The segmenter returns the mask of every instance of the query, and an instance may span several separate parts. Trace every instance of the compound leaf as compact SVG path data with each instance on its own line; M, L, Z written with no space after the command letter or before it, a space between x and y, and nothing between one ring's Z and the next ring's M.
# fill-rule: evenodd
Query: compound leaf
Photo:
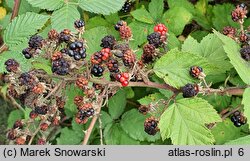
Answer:
M79 0L79 6L84 10L95 13L99 14L108 15L112 13L114 13L120 10L125 2L125 0Z
M164 141L167 138L171 138L173 144L178 145L194 145L211 144L215 141L211 132L205 125L206 124L216 122L220 122L221 118L210 104L206 101L200 98L186 99L187 98L178 100L167 109L162 115L160 119L159 126L161 135Z

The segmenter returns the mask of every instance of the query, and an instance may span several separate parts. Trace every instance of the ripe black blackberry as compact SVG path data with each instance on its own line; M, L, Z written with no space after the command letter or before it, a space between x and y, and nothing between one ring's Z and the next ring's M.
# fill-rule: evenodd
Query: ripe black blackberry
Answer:
M53 61L52 62L52 72L57 74L60 75L65 75L69 73L69 66L70 66L68 62L63 58L61 58L61 59Z
M10 129L7 134L7 138L10 140L15 140L17 135L17 130L15 129Z
M22 73L18 79L19 79L20 85L24 85L29 86L35 82L35 77L31 74L27 72L23 73Z
M144 130L147 134L152 135L154 135L160 130L157 128L158 122L155 118L151 117L147 119L146 119L144 123Z
M60 43L65 42L66 42L66 43L70 41L71 35L71 31L68 29L64 29L61 33L60 31L59 38L59 42L62 42Z
M130 12L131 8L132 8L132 4L131 0L127 0L124 4L121 10L120 11L124 13Z
M82 20L76 20L74 23L75 28L80 29L84 27L85 26L85 22Z
M130 49L128 50L123 54L123 59L122 57L124 65L130 67L134 65L136 57L135 59L135 55L134 52Z
M155 52L155 46L151 44L146 44L143 48L143 53L141 59L143 63L149 63L153 61L155 54L156 50Z
M19 63L14 59L9 59L4 63L6 66L6 70L9 72L16 72L17 71L19 67Z
M47 114L48 110L48 106L44 105L42 106L36 106L34 110L35 113L43 115Z
M199 90L199 88L197 84L188 84L190 83L187 84L183 87L181 88L183 95L184 98L189 98L194 96L198 94Z
M122 25L127 23L123 21L118 21L115 25L115 27L114 25L115 30L119 31L121 26L124 26Z
M79 41L77 41L70 43L68 46L69 50L68 48L66 51L63 52L67 52L68 55L72 57L76 60L78 60L86 58L86 49L83 44L83 43Z
M155 46L157 48L162 44L161 35L160 33L156 32L152 33L151 34L147 36L147 41L148 39L149 44L151 44Z
M80 124L85 124L87 122L88 118L94 115L95 111L93 108L89 108L87 109L82 109L78 110L77 114L76 115L76 122Z
M24 49L23 48L22 53L26 59L30 59L33 55L31 52L31 48L29 47Z
M236 127L239 127L245 124L246 124L247 121L245 116L243 116L243 114L241 112L237 111L235 111L231 117L231 121L233 122Z
M110 59L106 64L110 72L118 73L119 71L118 61L114 59Z
M37 35L32 35L34 36L31 36L28 43L30 48L37 49L41 49L42 47L43 42L43 38L41 36Z
M92 66L91 73L92 74L97 77L99 77L103 75L104 69L101 65L98 65L96 64Z
M248 46L241 48L240 51L241 56L244 60L249 61L250 59L250 46Z
M113 47L116 43L116 38L115 40L114 36L110 35L105 36L104 38L102 38L100 46L104 48L114 49L113 48Z

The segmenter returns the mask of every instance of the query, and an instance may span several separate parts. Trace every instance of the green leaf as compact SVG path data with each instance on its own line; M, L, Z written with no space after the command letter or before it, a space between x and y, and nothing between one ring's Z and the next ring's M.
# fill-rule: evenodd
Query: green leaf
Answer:
M173 8L177 6L181 6L185 8L185 9L191 13L192 13L196 10L194 10L194 6L187 0L168 0L167 3L168 1L169 8Z
M107 112L103 111L101 111L101 115L100 116L102 123L102 128L104 128L109 124L113 122L111 121L113 121L111 117Z
M162 137L164 141L167 138L171 138L174 145L192 145L213 144L214 140L213 136L208 128L206 128L205 124L216 122L220 122L221 118L213 108L208 102L200 98L193 98L191 99L182 99L178 100L167 109L162 115L160 119L159 126Z
M182 46L182 51L193 53L203 57L204 58L205 58L218 69L222 72L219 73L225 73L225 71L228 71L232 66L228 60L227 54L225 52L223 48L223 44L221 40L214 34L210 34L208 35L202 39L203 40L199 43L194 39L191 37L189 37L187 38ZM217 73L212 73L215 74Z
M100 43L101 43L101 39L105 36L107 35L107 29L104 27L97 27L86 31L83 36L86 40L88 45L87 52L87 59L89 59L92 54L97 51L101 50ZM93 36L94 35L96 36Z
M79 6L84 10L95 13L99 14L108 15L112 13L114 13L120 10L125 2L125 0L93 0L79 0Z
M235 22L233 22L231 17L231 13L234 9L236 7L232 4L224 4L222 5L215 5L213 9L213 13L214 15L212 19L213 20L213 24L216 30L222 31L222 29L226 26L238 27L237 28L240 26Z
M27 43L28 37L36 33L39 28L40 30L49 18L49 16L39 14L28 12L27 13L19 16L12 21L8 26L5 32L4 33L4 42L8 45L10 50L14 51L17 49L23 48L22 43Z
M88 20L88 22L86 24L86 30L92 29L93 28L103 26L108 27L109 23L103 18L101 17L103 16L96 16Z
M191 36L197 40L199 43L203 38L204 37L206 36L210 33L207 31L203 31L200 30L193 32L189 35Z
M7 51L1 54L0 55L0 73L7 72L4 64L8 59L14 59L19 63L21 71L24 72L29 71L31 68L32 67L30 61L24 58L24 57L21 53L9 51Z
M211 128L213 129L211 130L214 137L217 145L221 145L228 141L239 138L240 137L240 133L241 129L234 126L231 120L229 119L227 119L222 122L217 123L215 127Z
M141 22L152 24L154 23L154 19L153 19L148 11L144 8L140 8L140 9L135 10L131 12L131 15L137 20Z
M210 95L202 96L202 98L206 100L218 111L220 111L224 109L224 108L229 106L231 102L231 97L230 97L226 95L221 95L214 94Z
M126 94L124 90L119 90L110 100L109 98L108 105L108 109L110 116L111 114L112 119L116 119L119 118L122 113L123 113L126 106Z
M250 143L250 135L248 135L243 137L242 137L235 140L230 141L224 144L225 145L249 145Z
M185 26L186 25L190 22L192 18L192 14L189 11L182 7L175 7L166 11L163 16L163 21L167 26L171 32L172 32L176 35L180 35L182 33Z
M154 19L156 21L160 19L163 13L164 8L164 4L163 0L152 0L149 4L149 11L151 15Z
M229 58L231 63L234 67L243 81L247 84L250 84L250 76L249 72L250 68L249 62L248 62L243 59L242 58L240 52L239 53L240 47L235 41L228 37L214 30L214 33L220 38L224 45L223 46L223 47Z
M81 91L79 88L75 87L75 86L73 83L70 87L69 85L66 90L67 92L66 91L67 96L67 100L65 106L65 112L68 117L70 117L74 116L77 112L77 108L75 104L74 103L74 97L79 95L83 95L82 89Z
M147 41L146 37L152 32L151 30L153 29L153 25L148 24L136 21L134 21L128 25L130 26L130 27L132 31L133 35L133 37L134 41L131 41L132 45L132 47L137 48L139 48L137 47L143 44Z
M12 128L13 124L14 126L15 121L23 119L24 115L25 114L21 111L19 110L15 110L11 112L8 117L8 122L7 120L8 124L8 128Z
M60 31L67 28L67 29L74 30L75 30L74 25L74 21L80 18L80 14L77 9L77 6L73 5L65 5L65 6L58 10L54 12L53 13L51 18L52 24L52 28L58 30L56 31Z
M41 9L43 9L50 10L50 11L58 9L64 5L64 0L27 0L33 7L37 7Z
M104 130L104 139L106 144L109 145L139 145L139 141L137 141L128 136L123 130L120 125L121 124L116 123L112 124L112 123L108 125L107 126Z
M122 119L120 123L121 126L126 133L132 138L136 140L143 141L155 142L155 141L160 139L160 134L158 133L154 136L148 135L144 130L144 122L148 116L143 115L138 112L138 110L134 109L131 110L123 114Z
M59 137L56 139L57 143L57 145L79 145L83 138L84 134L83 132L81 133L78 131L72 130L67 127L66 127L62 129L61 132L60 137Z
M180 48L181 44L177 37L176 38L175 34L170 31L168 32L169 34L167 44L167 46L169 49Z
M188 83L197 81L190 76L189 71L190 67L194 65L202 66L204 70L207 75L216 71L216 69L209 61L204 58L198 55L185 52L181 52L176 49L173 49L156 61L158 62L155 63L154 70L155 74L159 77L164 79L165 82L177 88L181 87Z
M155 94L151 94L140 99L137 101L142 105L149 105L151 103L157 102L159 100L165 98L163 94L159 93L153 93Z
M250 88L246 88L243 95L242 103L244 106L244 115L248 118L246 119L250 120Z

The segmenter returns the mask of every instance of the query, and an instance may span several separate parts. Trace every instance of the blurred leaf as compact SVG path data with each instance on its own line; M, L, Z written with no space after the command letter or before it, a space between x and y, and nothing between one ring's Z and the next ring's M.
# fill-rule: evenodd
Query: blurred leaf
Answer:
M230 141L225 143L224 145L249 145L250 143L250 135L246 136L239 138L235 140Z
M163 13L164 8L164 4L163 0L152 0L149 4L149 11L151 15L154 19L156 21L160 20L161 17Z
M58 9L64 5L64 0L27 0L32 6L37 7L43 9L50 10L50 11Z
M246 88L243 95L242 103L244 106L244 115L248 118L246 119L250 120L250 88Z
M24 113L20 110L15 110L11 111L11 112L8 117L8 128L12 128L13 124L14 126L15 121L20 120L24 118Z
M67 127L66 127L62 129L61 132L60 137L59 137L56 139L57 143L57 145L79 145L82 140L84 135L82 131L82 133L79 133L79 131L72 130Z

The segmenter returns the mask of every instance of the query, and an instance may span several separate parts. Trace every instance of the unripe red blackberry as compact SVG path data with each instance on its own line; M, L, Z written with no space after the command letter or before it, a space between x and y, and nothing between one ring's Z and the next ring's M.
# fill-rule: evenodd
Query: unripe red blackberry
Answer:
M75 96L74 99L74 103L76 106L80 106L83 102L84 99L83 96Z
M104 48L106 48L113 49L113 48L116 43L116 38L115 40L114 36L110 35L105 36L104 38L102 38L100 46Z
M248 46L241 48L240 51L241 56L244 60L249 61L250 59L250 46Z
M81 89L84 89L85 86L88 85L88 80L83 76L81 76L77 78L76 82L76 86Z
M93 108L92 103L88 103L90 102L82 104L79 106L78 105L78 110L82 110L86 111L87 110Z
M74 25L76 29L80 29L84 27L85 26L85 22L82 20L76 20L74 23Z
M102 60L105 61L109 59L112 55L110 48L104 48L101 50L102 54Z
M98 65L96 64L92 66L91 70L91 74L92 74L97 77L101 77L103 75L104 69L101 65Z
M199 91L199 86L196 84L186 84L185 86L181 88L183 95L184 98L188 98L193 97L197 95Z
M240 42L244 43L248 41L248 36L243 32L241 32L239 36L239 38Z
M48 123L42 123L41 125L40 123L40 128L42 131L46 131L47 130L49 126Z
M33 92L36 94L41 94L46 92L46 88L45 90L46 86L43 84L45 83L40 83L36 84L32 89L32 93Z
M37 142L37 145L45 145L46 144L46 140L43 138L39 138Z
M13 126L13 129L19 128L20 129L24 128L23 127L23 122L21 120L17 120L17 122L16 120Z
M203 70L201 67L197 66L192 66L191 68L190 66L190 71L189 72L192 77L197 78L201 78L205 77L205 73L204 75Z
M124 25L120 27L119 30L120 35L121 39L125 40L129 40L132 36L132 32L130 27L126 25Z
M148 39L149 44L151 44L155 46L157 48L163 43L161 39L161 34L157 32L153 32L155 33L151 33L151 34L147 36L147 41Z
M18 145L24 145L26 141L26 137L25 136L21 136L17 138L16 137L15 143Z
M154 28L154 32L157 32L161 34L161 36L165 36L166 35L168 31L167 27L163 24L157 24Z
M37 118L38 115L39 114L34 111L36 110L32 110L29 115L30 118L33 119Z
M51 61L55 61L61 59L63 57L61 52L59 51L55 51L57 52L54 52L51 59L53 60Z
M148 63L152 62L155 56L155 51L156 53L155 48L155 46L151 44L146 44L143 48L143 53L141 58L143 63Z
M247 12L247 8L246 5L240 4L242 5L237 5L235 9L236 10L233 10L231 14L232 20L236 22L245 18L246 18L246 15L248 11Z
M136 59L135 56L134 52L130 49L126 51L123 56L123 62L125 66L129 66L130 67L134 65Z
M110 72L118 73L119 71L118 61L114 59L110 59L106 64Z
M14 59L9 59L4 63L6 66L6 70L9 72L17 72L19 67L19 63Z
M34 36L31 36L28 43L30 48L37 49L41 49L43 45L43 38L41 36L37 35L32 35Z
M58 40L59 36L59 34L55 29L51 29L48 33L48 38L51 40L55 40L53 41Z
M56 97L56 104L59 109L63 109L65 105L66 104L65 99L64 99L61 97Z
M227 26L223 28L223 34L231 38L235 38L236 34L236 28L234 28L230 26Z
M91 63L94 64L101 64L103 60L102 59L103 54L100 50L99 52L95 52L91 57Z
M69 73L69 63L63 58L59 59L55 61L52 61L52 72L57 74L60 75L65 75Z
M153 117L149 117L151 118L147 118L144 123L144 130L147 134L152 135L154 135L160 130L157 128L158 124L158 120L157 120Z

